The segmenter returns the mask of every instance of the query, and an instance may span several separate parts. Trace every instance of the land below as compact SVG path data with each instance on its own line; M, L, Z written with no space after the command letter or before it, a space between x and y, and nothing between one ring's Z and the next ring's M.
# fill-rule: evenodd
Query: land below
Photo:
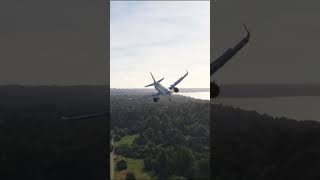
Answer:
M206 102L197 101L191 98L184 97L175 103L167 105L161 100L160 109L152 110L157 104L150 102L138 102L139 106L128 105L121 106L127 102L127 98L113 101L117 105L109 108L108 87L102 86L73 86L69 87L33 86L0 86L0 93L0 169L0 175L1 179L92 179L105 179L109 176L108 172L110 159L108 150L110 130L109 123L114 123L113 130L119 134L117 141L123 148L114 149L117 156L126 160L128 167L125 173L132 171L137 176L144 176L159 177L160 172L165 175L175 175L180 178L206 174L206 170L198 174L197 167L202 164L206 168L206 162L196 162L208 158L208 150L202 149L208 145L207 133L210 126L211 172L211 179L227 180L238 179L259 179L264 180L275 179L308 179L315 180L320 177L318 169L320 165L320 123L313 121L298 121L287 118L275 118L268 115L217 104L210 104L210 122L202 114L208 114L207 109L199 105ZM61 115L69 116L108 110L112 110L111 119L119 119L114 122L108 121L107 117L76 121L66 121L61 119ZM193 168L193 174L185 174L169 165L179 161L172 161L174 157L180 157L173 153L185 154L181 157L191 157L192 161L182 164ZM169 167L175 171L167 172L163 169L152 169L159 166L159 162L164 163L163 167ZM125 154L125 148L136 148L135 154ZM148 171L144 167L146 161L150 165ZM151 127L158 131L147 131L147 127ZM307 94L311 95L312 90L303 90ZM166 148L174 145L183 146L176 148ZM142 156L147 154L151 159L147 160ZM150 141L146 149L144 140ZM171 118L180 113L181 118ZM176 127L176 131L165 127ZM182 148L190 143L189 149ZM143 115L134 112L146 112ZM128 132L121 134L121 131L125 132L126 127ZM295 95L301 95L302 90ZM150 113L155 116L149 118ZM186 136L192 132L192 136ZM166 161L156 161L162 159Z
M209 168L210 158L210 105L209 101L195 99L182 96L175 96L173 101L168 101L166 98L155 104L152 99L130 100L127 94L115 95L111 93L110 100L110 126L115 142L114 147L115 155L115 179L125 179L129 172L137 179L209 179L210 172ZM116 168L122 166L122 162L126 162L126 168ZM131 93L130 97L135 96Z

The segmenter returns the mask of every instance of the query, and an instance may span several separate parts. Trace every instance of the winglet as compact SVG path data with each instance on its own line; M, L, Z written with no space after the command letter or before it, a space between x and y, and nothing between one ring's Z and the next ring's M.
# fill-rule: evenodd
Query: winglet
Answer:
M244 27L247 33L247 37L249 40L250 34L250 32L247 27L246 24L243 24Z

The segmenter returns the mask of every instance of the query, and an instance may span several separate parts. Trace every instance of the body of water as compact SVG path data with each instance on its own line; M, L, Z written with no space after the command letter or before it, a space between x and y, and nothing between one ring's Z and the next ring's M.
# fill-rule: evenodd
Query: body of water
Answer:
M231 105L231 106L240 108L246 110L254 110L261 114L265 113L274 117L285 117L298 120L313 120L320 121L320 96L301 96L297 97L287 97L265 98L220 98L214 99L212 103L227 105Z
M179 95L181 95L194 98L196 99L209 100L210 100L210 92L185 92L183 93L179 93Z

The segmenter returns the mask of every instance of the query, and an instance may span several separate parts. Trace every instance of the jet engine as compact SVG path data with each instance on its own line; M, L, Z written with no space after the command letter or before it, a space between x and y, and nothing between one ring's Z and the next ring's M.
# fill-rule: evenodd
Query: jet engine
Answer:
M154 97L153 100L155 102L157 102L159 99L159 97Z
M173 90L176 94L177 93L179 92L179 89L176 87L174 87Z
M210 87L210 98L214 98L218 97L218 96L220 93L220 88L215 82L211 82Z

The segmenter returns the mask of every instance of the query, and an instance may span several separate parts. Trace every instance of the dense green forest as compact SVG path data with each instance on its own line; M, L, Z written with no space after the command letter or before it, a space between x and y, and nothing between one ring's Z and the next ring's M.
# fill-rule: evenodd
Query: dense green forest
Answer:
M320 173L319 169L320 165L320 123L315 121L300 121L284 118L274 118L265 114L259 114L253 111L246 111L239 109L215 104L211 104L212 127L211 131L213 148L212 149L212 178L218 180L237 180L241 179L250 180L281 180L285 179L296 180L306 179L311 180L315 180L320 178Z
M0 180L15 179L53 180L60 179L107 179L109 167L108 150L109 129L107 118L96 118L88 120L68 121L60 119L61 115L77 115L108 110L109 101L108 96L108 88L103 86L44 87L2 86L0 90ZM210 108L211 138L211 179L224 180L237 180L241 179L250 180L281 180L285 179L296 180L306 179L311 180L316 180L320 178L320 123L313 121L297 121L285 118L274 118L267 115L212 103ZM179 97L169 104L163 98L156 104L149 100L133 102L124 97L110 100L113 106L111 118L120 120L112 123L121 147L116 152L125 155L128 164L140 158L146 171L158 177L169 175L171 179L183 179L183 177L198 177L207 173L208 141L208 122L205 118L209 110L205 102ZM193 169L181 171L180 167ZM127 148L133 148L133 151L126 152ZM183 158L184 164L180 163Z
M119 142L115 149L115 153L124 157L143 160L143 167L144 171L151 172L154 179L209 179L210 173L209 167L210 155L210 105L209 101L197 100L180 96L175 97L171 102L164 98L161 99L159 103L154 103L152 99L136 100L129 100L128 96L124 95L111 95L110 102L111 129L114 133L116 142ZM127 143L131 137L135 137L132 143ZM128 140L123 141L124 138Z

